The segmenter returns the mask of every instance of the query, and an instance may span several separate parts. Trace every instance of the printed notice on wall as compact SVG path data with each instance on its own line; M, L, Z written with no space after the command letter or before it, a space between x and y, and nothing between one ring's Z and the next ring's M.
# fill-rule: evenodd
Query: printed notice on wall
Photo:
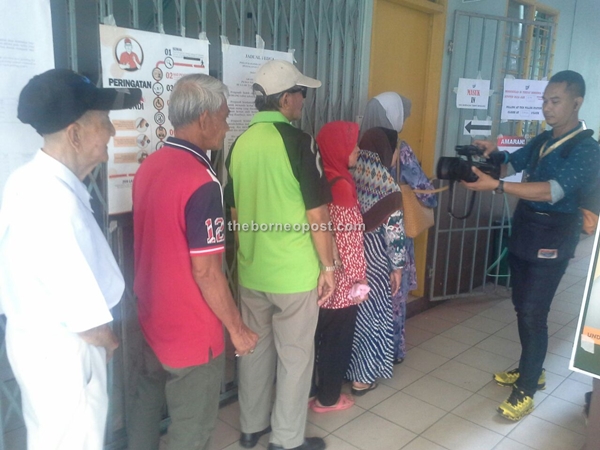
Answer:
M43 143L42 139L30 125L23 124L17 117L18 98L22 89L31 78L54 67L54 58L50 2L46 0L30 0L26 2L4 2L0 7L0 132L3 137L3 145L0 151L0 206L4 186L8 177L13 170L30 160Z
M112 111L110 115L116 134L109 144L108 179L108 214L117 214L132 211L132 186L133 178L139 166L148 155L162 146L167 137L173 135L173 129L168 119L168 108L169 98L175 82L185 75L193 73L201 73L208 74L208 41L180 37L110 26L100 25L101 57L104 87L129 88L141 88L143 94L141 104L132 110Z
M251 119L256 112L252 87L254 82L257 71L264 63L270 60L283 60L293 63L293 53L283 52L223 44L222 48L223 56L223 81L228 87L229 91L228 104L230 111L228 122L231 130L226 135L224 148L226 157L231 146L237 137L246 130Z
M497 147L499 151L506 151L511 153L525 146L526 142L526 138L521 136L497 136ZM522 172L503 178L504 181L513 182L522 182Z
M460 109L487 109L488 105L490 86L490 80L460 78L459 81L457 90L456 107Z
M583 298L570 364L571 369L600 379L600 270L598 242L598 230L597 230Z
M504 88L503 101L501 115L501 120L544 120L542 109L542 97L548 81L516 79L504 79Z

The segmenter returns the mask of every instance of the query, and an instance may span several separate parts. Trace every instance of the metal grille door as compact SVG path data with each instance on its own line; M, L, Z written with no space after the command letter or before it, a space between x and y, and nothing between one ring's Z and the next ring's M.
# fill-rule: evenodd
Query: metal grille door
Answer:
M443 130L441 156L457 156L454 150L456 145L470 144L473 138L485 139L485 136L469 136L462 134L465 122L471 120L492 120L491 138L501 134L508 136L520 135L530 138L541 132L541 122L508 121L502 122L500 118L504 77L510 76L523 79L541 79L549 75L555 22L547 19L532 21L461 12L455 14L453 38L448 49L451 54L451 64L445 104L445 121ZM433 257L430 269L432 273L430 291L433 301L470 293L475 294L482 288L488 287L509 286L510 282L505 256L507 239L510 233L510 215L516 203L515 199L487 192L477 193L472 212L465 220L457 220L447 213L450 200L449 192L445 192L437 209L436 232L432 239ZM487 110L457 109L454 89L458 84L459 78L489 79L492 92ZM456 184L453 199L450 206L455 216L462 217L468 212L473 193Z
M95 0L50 0L54 25L54 38L57 67L68 67L86 74L92 79L99 79L100 62L98 40L98 25L110 16L118 26L195 38L205 32L210 42L210 74L221 79L222 70L220 36L226 36L231 44L254 47L256 35L261 35L267 49L284 51L295 49L296 64L301 71L322 81L322 88L310 92L306 100L300 128L314 135L324 123L334 120L354 120L366 102L372 2L359 0ZM139 329L133 292L133 238L131 213L110 217L107 213L107 186L106 167L97 167L87 181L97 219L105 232L126 279L126 290L120 305L113 311L115 331L122 342L109 369L109 387L111 400L107 430L106 448L126 448L125 425L140 368L139 351L142 337ZM3 326L0 322L0 429L0 449L22 450L24 430L20 410L19 392L4 356ZM222 386L223 399L235 390L236 368L233 358L228 364ZM230 257L226 268L231 288L235 289L235 260ZM13 432L19 434L19 444L11 442ZM223 164L221 151L215 162L219 167Z

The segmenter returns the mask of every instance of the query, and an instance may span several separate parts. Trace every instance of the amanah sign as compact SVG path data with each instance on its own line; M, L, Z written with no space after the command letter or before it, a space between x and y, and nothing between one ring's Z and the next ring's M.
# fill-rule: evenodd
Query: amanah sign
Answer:
M497 136L497 146L498 150L502 151L506 151L511 153L525 146L526 142L526 138L521 136ZM505 181L514 182L521 182L522 178L522 173L518 173L502 179Z

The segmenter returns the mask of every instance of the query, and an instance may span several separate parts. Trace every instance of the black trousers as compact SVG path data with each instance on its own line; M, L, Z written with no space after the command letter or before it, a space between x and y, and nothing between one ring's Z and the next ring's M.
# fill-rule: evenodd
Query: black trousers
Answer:
M526 261L509 252L508 260L510 265L512 282L512 301L517 314L519 335L522 349L519 365L520 376L516 383L517 387L532 397L536 393L538 378L540 377L548 346L548 331L547 320L551 304L561 279L566 270L569 260L533 262Z
M330 406L336 404L339 399L343 382L350 360L357 314L359 306L353 305L349 307L338 309L320 309L315 338L315 364L312 393L317 395L319 403L324 406Z

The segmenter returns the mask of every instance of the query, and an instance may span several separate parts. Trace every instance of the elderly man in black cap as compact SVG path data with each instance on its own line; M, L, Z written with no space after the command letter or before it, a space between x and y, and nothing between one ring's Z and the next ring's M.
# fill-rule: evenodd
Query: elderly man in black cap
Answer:
M82 180L100 163L108 161L107 144L115 130L108 116L108 110L133 107L140 102L141 90L98 89L86 78L70 70L54 69L32 78L20 93L17 115L22 122L32 125L44 139L43 147L30 162L13 173L6 184L0 216L0 312L7 315L6 342L9 361L21 391L23 411L28 434L28 450L102 450L108 405L106 364L119 344L109 325L113 318L110 311L120 300L124 287L124 281L113 255L92 213L89 194Z

